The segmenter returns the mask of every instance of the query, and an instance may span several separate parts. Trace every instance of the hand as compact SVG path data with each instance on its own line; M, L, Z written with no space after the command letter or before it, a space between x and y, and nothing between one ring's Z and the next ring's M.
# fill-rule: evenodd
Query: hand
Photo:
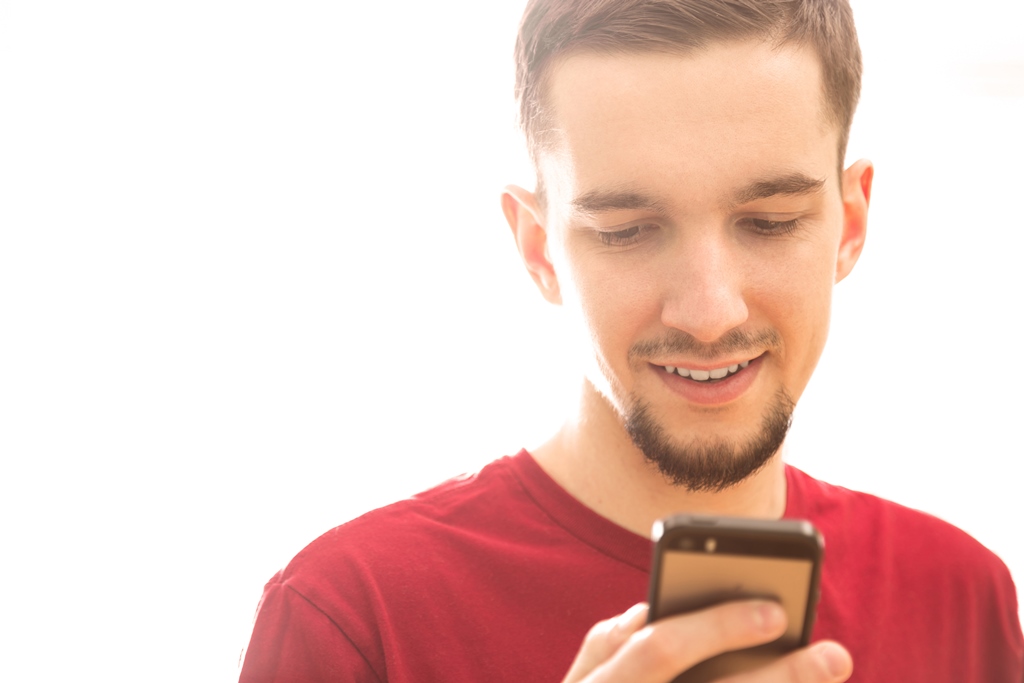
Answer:
M646 626L647 604L640 603L617 617L597 623L587 635L563 683L611 683L618 681L633 683L664 683L697 664L723 652L750 647L773 641L782 635L785 629L785 613L776 603L768 601L742 601L727 603L700 611L668 618ZM791 653L764 668L727 679L731 683L842 683L852 674L852 661L848 652L837 643L823 641Z

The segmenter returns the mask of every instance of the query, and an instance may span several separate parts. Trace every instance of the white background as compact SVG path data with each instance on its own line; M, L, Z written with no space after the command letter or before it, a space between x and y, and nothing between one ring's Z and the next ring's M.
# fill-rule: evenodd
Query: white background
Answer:
M514 127L511 51L522 2L364 3L281 1L57 2L19 0L0 3L0 496L3 530L0 679L24 681L61 680L94 671L106 680L232 680L263 583L308 541L339 522L541 440L555 427L576 384L557 310L543 303L521 267L497 203L502 184L533 182ZM857 271L837 289L831 342L799 410L787 457L813 475L928 510L966 529L999 553L1024 582L1022 475L1020 347L1024 88L1024 2L864 2L855 4L866 60L865 87L848 159L867 155L878 164L868 244Z

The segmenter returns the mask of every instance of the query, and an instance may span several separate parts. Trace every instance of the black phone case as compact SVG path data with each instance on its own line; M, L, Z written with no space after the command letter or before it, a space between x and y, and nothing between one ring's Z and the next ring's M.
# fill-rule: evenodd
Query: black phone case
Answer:
M823 539L811 523L804 520L769 520L691 515L676 515L656 522L652 535L655 543L649 594L649 623L666 616L698 610L727 600L768 596L753 594L721 592L696 596L682 604L677 600L671 611L664 611L660 591L662 583L663 560L665 552L688 552L703 554L709 539L714 539L712 548L715 555L736 555L755 558L806 559L812 563L806 606L799 642L783 644L779 641L747 650L720 655L700 664L677 677L673 683L703 683L721 675L721 666L729 666L753 668L792 649L807 645L813 628L820 589L820 577L823 554Z

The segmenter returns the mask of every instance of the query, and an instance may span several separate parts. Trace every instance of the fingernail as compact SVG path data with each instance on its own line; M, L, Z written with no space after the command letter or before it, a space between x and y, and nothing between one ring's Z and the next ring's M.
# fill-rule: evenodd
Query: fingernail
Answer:
M826 670L831 677L835 678L847 673L849 666L849 659L847 654L838 646L833 643L822 643L818 648L818 656L823 663Z
M783 626L785 615L782 609L777 603L771 602L765 602L758 607L758 617L761 629L765 632L773 633L779 631Z

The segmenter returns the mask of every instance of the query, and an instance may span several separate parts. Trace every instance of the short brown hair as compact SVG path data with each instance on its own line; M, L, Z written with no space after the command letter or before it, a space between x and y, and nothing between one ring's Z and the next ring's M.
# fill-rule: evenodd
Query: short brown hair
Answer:
M519 105L519 120L534 164L546 142L543 98L549 66L557 58L576 51L611 53L659 52L686 53L715 42L755 37L779 45L790 43L810 45L821 61L826 116L839 132L838 162L841 171L853 116L859 96L861 81L861 53L848 0L530 0L522 17L515 49L516 73L516 95Z

